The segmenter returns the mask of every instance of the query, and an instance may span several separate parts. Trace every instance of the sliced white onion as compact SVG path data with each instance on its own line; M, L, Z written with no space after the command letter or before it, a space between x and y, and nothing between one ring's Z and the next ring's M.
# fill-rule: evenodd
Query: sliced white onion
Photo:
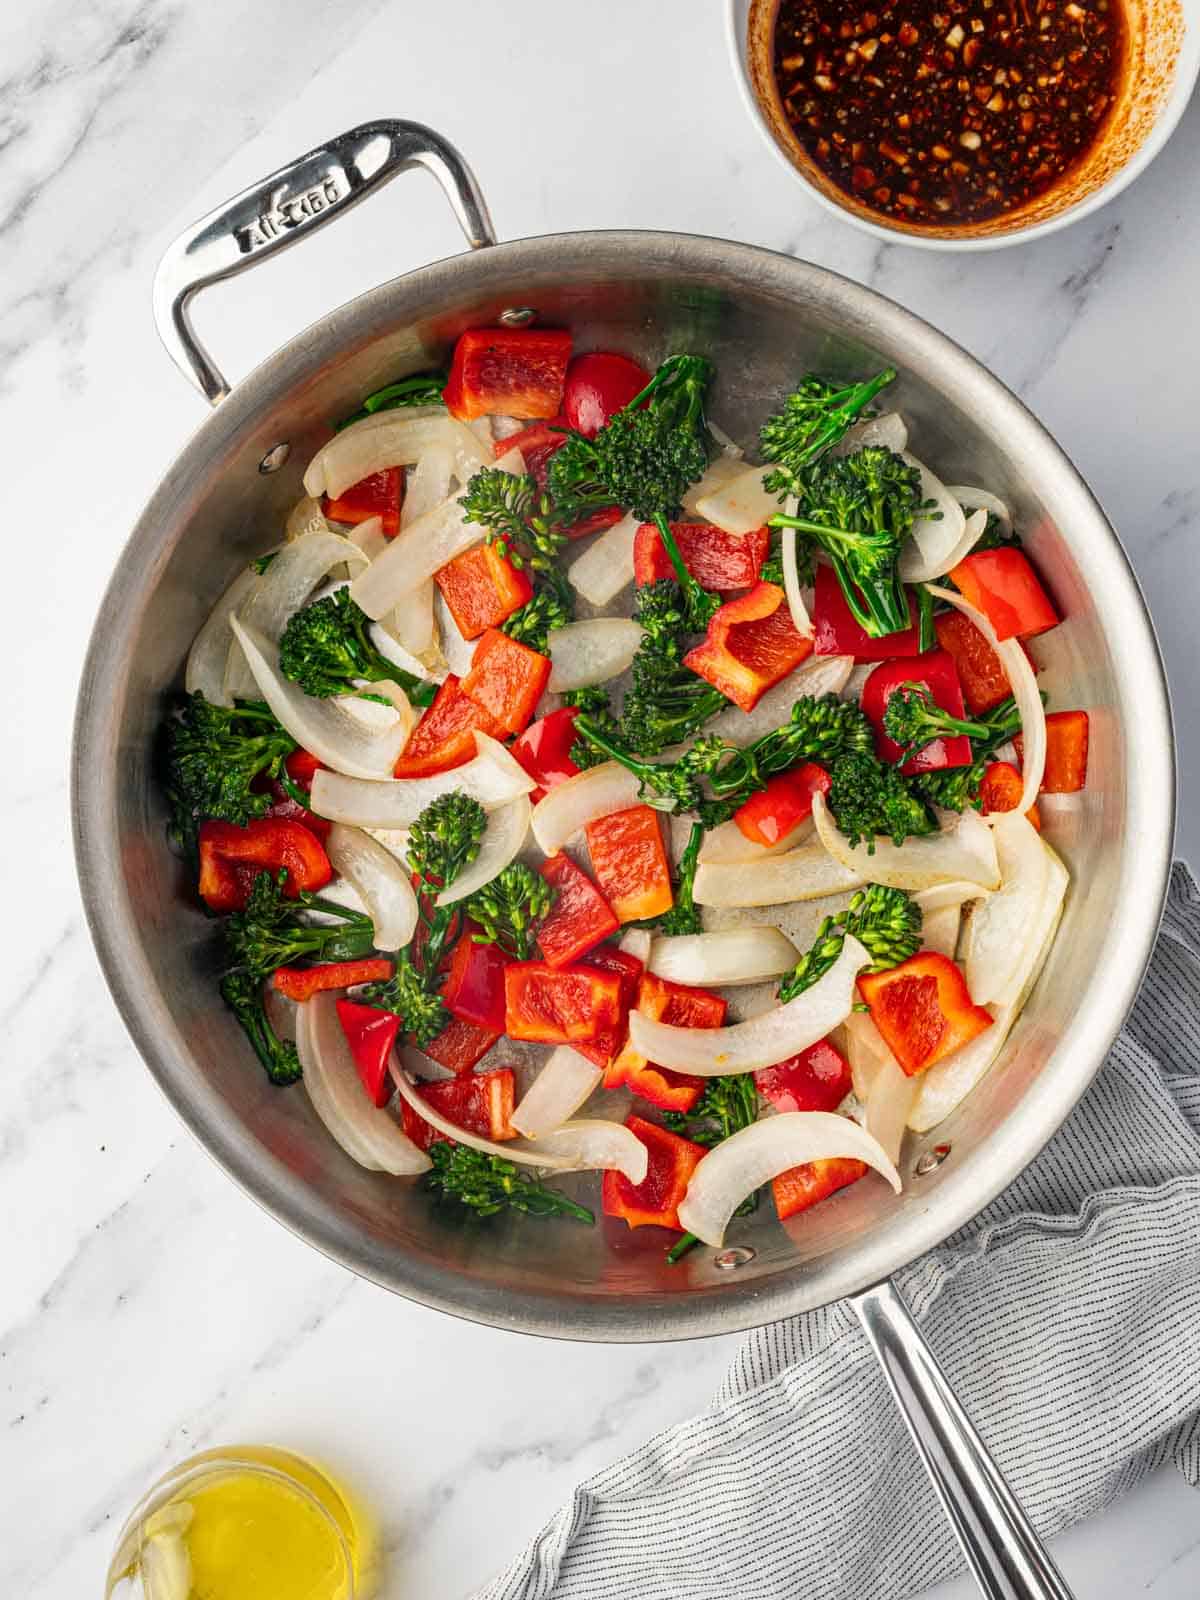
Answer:
M376 413L341 430L319 450L305 471L303 483L306 493L316 499L325 493L333 500L366 477L389 468L414 465L428 449L441 446L453 449L455 422L443 410L431 415L415 416L406 408Z
M430 1159L407 1137L387 1110L375 1107L366 1094L337 1015L334 993L327 992L317 994L297 1007L297 1049L303 1070L303 1082L316 1114L339 1145L362 1166L400 1176L414 1176L429 1170Z
M386 549L352 584L352 596L372 620L379 620L393 610L407 594L427 583L437 571L458 555L485 539L486 528L465 520L461 498L456 495L443 500L420 517L408 523ZM523 468L523 456L515 448L493 464L499 470L518 474Z
M437 629L433 618L432 585L429 585L428 623L432 633L432 644L420 655L407 649L398 639L395 621L402 609L398 607L380 622L372 622L369 627L370 640L380 654L404 671L437 683L444 681L448 671L437 642ZM404 599L418 601L424 591L414 591ZM422 624L408 635L413 638L425 630Z
M902 459L920 472L922 501L934 501L933 513L918 513L913 523L911 535L902 548L898 565L901 576L908 582L924 582L943 575L952 563L949 558L963 539L966 520L961 506L941 482L924 464L905 452Z
M1038 977L1054 940L1070 875L1055 853L1046 846L1049 862L1046 887L1035 925L1024 945L1021 966L1014 975L1013 985L1000 1001L985 1008L993 1015L993 1025L919 1076L920 1092L909 1118L909 1125L915 1132L925 1132L942 1122L967 1096L997 1060L1026 999Z
M551 692L561 693L606 682L627 671L643 637L643 631L633 620L621 618L596 618L572 623L555 630L549 635L548 652L553 666L547 687Z
M969 555L986 530L987 520L986 512L978 510L968 515L965 522L963 533L957 545L944 557L943 572L948 573ZM930 578L942 575L938 573L932 573ZM924 578L916 581L929 581Z
M318 770L313 779L310 799L316 815L366 828L397 829L410 827L427 805L444 794L461 793L477 800L488 812L528 792L535 784L506 749L489 736L475 731L477 756L462 766L425 778L368 781L333 771Z
M284 530L285 541L289 542L317 533L335 531L325 517L318 501L306 495L293 507L286 520Z
M801 823L774 845L764 846L748 839L733 819L706 832L700 849L699 860L702 864L723 864L757 862L794 850L812 831L811 817Z
M527 794L522 794L488 813L486 829L477 856L450 887L441 891L435 900L438 906L455 904L489 883L516 858L523 846L529 830L531 805Z
M558 1171L616 1169L636 1185L645 1179L649 1154L633 1132L619 1123L598 1119L580 1119L567 1122L535 1142L522 1139L495 1141L459 1126L430 1104L412 1085L404 1068L413 1054L405 1048L399 1061L394 1051L388 1065L399 1093L420 1117L455 1142L516 1163Z
M864 1105L868 1103L874 1081L885 1064L894 1059L891 1051L869 1014L852 1010L841 1026L841 1040L851 1071L854 1094Z
M694 884L694 898L696 905L729 908L756 907L816 899L861 887L872 875L867 869L856 866L849 869L837 861L818 838L777 854L742 861L702 861L697 868Z
M392 609L372 625L372 639L383 654L391 656L389 645L400 652L414 664L408 670L423 670L437 681L444 679L447 669L440 643L435 611L435 587L432 579L400 596ZM386 636L382 643L374 630Z
M797 699L840 693L854 667L853 657L810 655L786 678L768 690L750 714L733 705L723 712L705 729L740 745L751 742L762 735L786 724L790 718L792 706Z
M977 884L964 880L957 880L938 884L914 893L912 897L925 915L950 907L960 907L964 902L984 897L989 892Z
M452 456L452 470L460 485L464 487L475 474L483 468L494 465L505 471L520 472L524 471L524 462L519 450L513 449L500 459L494 460L490 442L486 447L468 423L453 419L450 440Z
M653 939L649 930L635 927L627 930L620 939L618 947L621 951L634 957L645 967L648 962Z
M252 565L240 570L221 597L194 639L185 667L185 689L188 694L200 693L212 704L229 706L234 702L225 693L226 667L234 640L229 622L262 579Z
M1012 517L1008 504L988 490L968 485L955 484L946 486L948 491L966 511L981 509L988 513L996 515L1002 522L1006 530L1012 530Z
M899 1174L878 1142L855 1122L834 1112L784 1112L747 1126L716 1147L697 1165L678 1213L681 1226L712 1247L721 1246L729 1220L742 1202L762 1185L798 1165L826 1159L859 1159L879 1172L897 1193L902 1189Z
M261 695L286 731L302 746L336 774L345 774L348 779L379 779L389 777L410 736L413 725L412 709L399 686L391 683L371 684L372 693L387 694L399 711L390 729L367 728L342 697L324 700L308 696L298 685L283 677L278 664L278 646L234 618L230 623Z
M374 924L374 943L381 951L399 950L411 942L420 915L408 868L402 866L394 854L362 830L343 823L335 823L328 834L326 850L334 870L348 880L361 897Z
M400 515L400 525L403 530L442 503L450 495L454 457L447 443L428 448L406 476L405 492Z
M971 619L997 654L1009 683L1022 726L1022 767L1023 789L1021 801L1015 809L1023 814L1036 802L1044 773L1047 743L1046 718L1033 667L1019 641L1015 638L1000 641L987 617L955 591L931 585L928 591L935 599L944 601Z
M687 489L682 498L682 506L686 515L693 517L700 515L698 507L700 501L711 495L745 472L745 468L741 461L721 454L712 461L701 478Z
M871 959L859 941L848 935L836 962L813 986L785 1004L775 1006L753 1018L721 1028L687 1028L657 1022L636 1010L630 1013L630 1044L636 1052L659 1064L706 1077L755 1070L784 1060L822 1039L850 1013L854 1000L856 975Z
M367 566L367 556L351 540L331 531L311 534L286 545L278 551L257 588L239 611L239 620L271 642L277 642L292 614L306 602L317 586L334 568L346 562L357 571Z
M998 815L992 824L1002 885L974 910L965 929L964 973L972 999L977 1004L988 1005L1008 990L1037 925L1037 913L1045 895L1050 859L1037 830L1020 811Z
M556 1130L571 1117L589 1097L603 1076L601 1069L569 1046L563 1045L554 1050L515 1109L511 1120L514 1128L527 1138L537 1139Z
M603 531L568 568L569 582L585 600L598 607L606 606L634 580L634 545L640 521L630 513L611 527Z
M779 512L779 498L765 489L763 482L764 476L775 469L769 464L750 466L709 493L698 498L695 503L697 514L726 532L733 534L748 534L765 525L769 517Z
M388 541L382 530L382 518L372 517L353 527L347 534L348 539L361 551L368 561L372 561L387 548Z
M819 840L838 864L859 874L862 880L913 891L960 879L971 880L986 888L996 888L1000 881L993 833L972 808L967 808L954 825L931 835L909 837L899 847L888 837L875 837L872 850L865 842L853 847L836 825L822 794L813 797L813 816Z
M592 821L640 804L640 781L617 762L605 762L568 779L550 790L533 808L531 823L535 840L545 855L552 855L562 849L571 837Z
M798 531L791 527L783 527L781 545L785 592L793 626L802 637L809 638L813 637L813 625L804 601L797 563ZM788 499L789 509L796 503L793 496Z
M796 964L799 954L792 942L774 926L742 926L719 931L655 938L651 949L648 970L660 978L690 986L736 986L762 982L787 972Z
M934 951L951 959L955 958L958 944L962 917L961 904L947 904L923 913L922 924L922 949Z
M843 456L868 447L881 446L901 455L905 451L908 440L908 428L899 412L885 412L852 425L830 453L837 456Z
M721 451L721 458L739 461L743 458L745 452L728 434L709 418L707 422L709 432Z
M919 1077L907 1075L890 1054L874 1078L866 1104L865 1127L892 1163L898 1163L907 1122L921 1087Z

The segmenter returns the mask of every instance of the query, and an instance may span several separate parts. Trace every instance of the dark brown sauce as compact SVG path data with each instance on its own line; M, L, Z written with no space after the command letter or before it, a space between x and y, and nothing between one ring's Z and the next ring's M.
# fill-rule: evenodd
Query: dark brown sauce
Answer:
M1121 0L885 0L864 7L854 0L781 0L775 26L773 63L777 89L789 123L804 150L834 185L884 217L940 227L981 223L1027 204L1059 183L1099 140L1120 85L1128 39Z

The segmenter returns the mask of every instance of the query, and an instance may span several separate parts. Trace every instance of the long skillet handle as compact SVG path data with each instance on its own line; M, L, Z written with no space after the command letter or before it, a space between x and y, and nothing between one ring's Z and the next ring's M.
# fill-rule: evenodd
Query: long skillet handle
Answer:
M1071 1593L954 1394L897 1289L888 1281L850 1299L954 1531L973 1575L987 1600L1072 1600Z
M421 166L437 177L472 249L496 243L486 204L473 174L452 144L419 123L388 119L367 123L340 135L269 175L191 225L167 248L156 274L152 298L157 329L173 360L213 406L229 394L229 385L195 334L188 305L199 290L254 266L335 219L402 172Z

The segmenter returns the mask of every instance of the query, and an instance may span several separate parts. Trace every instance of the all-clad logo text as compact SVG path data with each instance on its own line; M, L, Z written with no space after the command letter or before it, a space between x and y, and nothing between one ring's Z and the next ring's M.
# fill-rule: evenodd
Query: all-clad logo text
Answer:
M349 193L349 187L344 174L338 169L329 169L310 187L297 194L290 194L282 188L273 193L269 208L259 214L249 223L235 227L234 231L241 253L247 254L266 246L285 234L312 221Z

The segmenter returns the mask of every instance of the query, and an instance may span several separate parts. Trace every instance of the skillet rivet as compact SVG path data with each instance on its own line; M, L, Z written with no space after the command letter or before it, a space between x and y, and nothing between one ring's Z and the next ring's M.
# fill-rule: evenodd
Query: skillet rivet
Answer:
M926 1176L936 1170L945 1160L951 1152L951 1146L947 1144L940 1144L925 1152L914 1165L914 1173L918 1176Z
M744 1265L753 1260L757 1252L751 1247L740 1246L725 1249L719 1252L714 1258L714 1266L721 1270L732 1270Z
M516 328L527 326L535 320L537 313L535 309L527 306L509 307L499 313L498 321L505 327Z
M266 475L274 472L284 465L290 455L290 444L285 442L273 446L264 456L259 463L258 470L260 474Z

